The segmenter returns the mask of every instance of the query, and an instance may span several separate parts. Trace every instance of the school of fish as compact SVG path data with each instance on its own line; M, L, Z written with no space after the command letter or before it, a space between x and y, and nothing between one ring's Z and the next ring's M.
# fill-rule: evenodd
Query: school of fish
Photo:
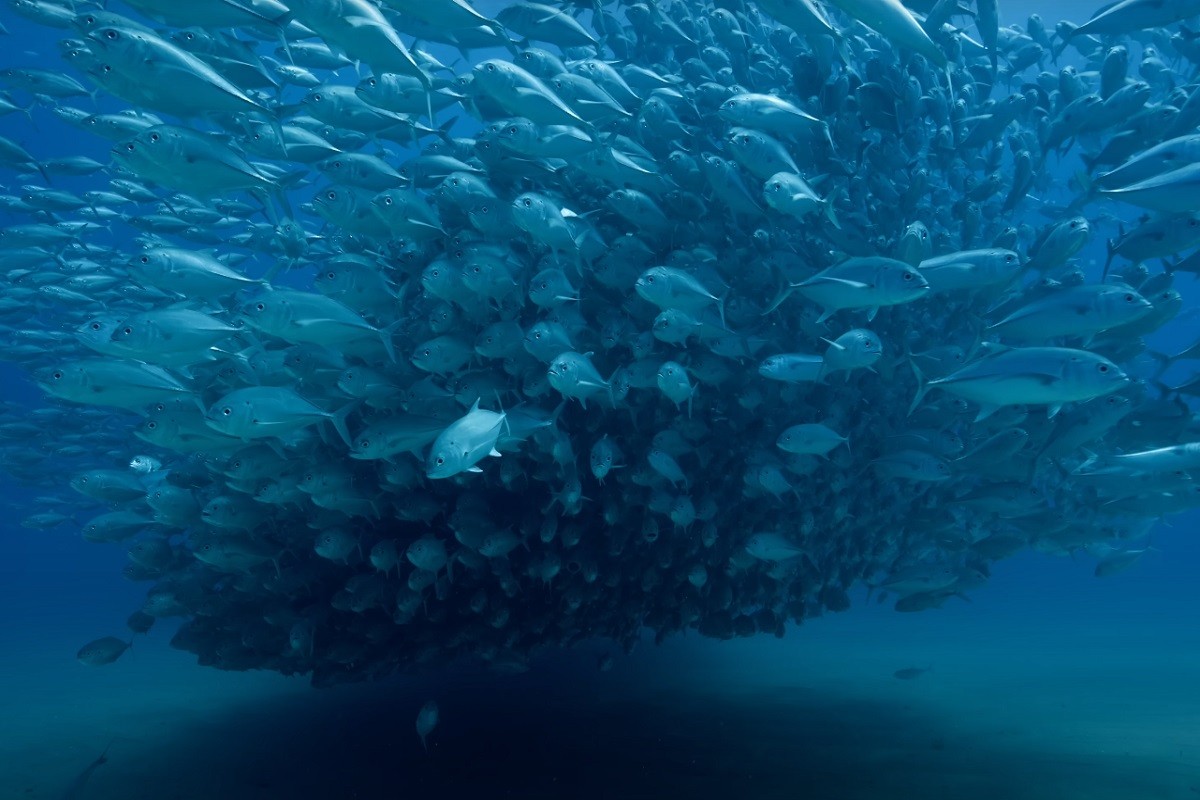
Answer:
M518 672L542 649L608 641L629 650L645 635L750 636L848 608L855 585L907 612L937 608L987 582L991 563L1030 548L1052 554L1090 553L1104 577L1142 557L1156 521L1200 506L1197 344L1178 352L1153 343L1197 329L1178 287L1200 275L1200 33L1188 25L1200 1L1120 0L1084 22L1002 24L995 0L758 0L469 4L463 0L138 0L106 3L10 0L2 10L5 27L43 26L61 39L60 52L0 56L0 296L1 358L21 366L46 395L37 409L8 401L0 427L0 465L31 490L24 526L126 549L125 578L148 586L125 637L104 636L78 652L84 664L111 664L161 618L178 624L170 644L217 668L307 674L317 687L471 660ZM33 120L108 150L107 160L43 150ZM431 701L416 722L423 743L439 714Z

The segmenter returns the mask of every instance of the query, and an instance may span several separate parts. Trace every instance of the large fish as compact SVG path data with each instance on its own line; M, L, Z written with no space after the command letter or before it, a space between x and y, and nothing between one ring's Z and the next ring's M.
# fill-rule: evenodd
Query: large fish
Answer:
M1051 417L1064 403L1084 401L1120 390L1128 384L1130 379L1118 366L1102 356L1087 351L1060 347L1027 347L1015 348L993 347L980 358L945 376L923 385L912 405L917 406L928 389L939 388L975 403L981 407L977 420L987 417L1003 406L1031 404L1049 406Z

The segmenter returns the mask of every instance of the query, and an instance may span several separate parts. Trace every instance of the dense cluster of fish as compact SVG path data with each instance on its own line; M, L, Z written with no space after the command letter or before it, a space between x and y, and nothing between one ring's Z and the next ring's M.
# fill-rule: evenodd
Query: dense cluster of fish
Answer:
M1200 94L1200 36L1183 24L1200 3L1122 0L1083 24L1001 26L995 1L810 0L506 3L491 16L461 0L129 0L103 9L51 0L11 0L10 12L61 32L63 71L3 64L0 113L45 113L111 144L111 163L40 153L32 136L0 137L0 167L27 182L2 194L3 357L25 365L52 401L33 411L10 405L1 428L5 469L48 494L23 523L127 548L126 578L150 584L128 627L144 633L161 617L183 620L171 643L215 667L309 673L317 686L475 657L498 669L523 670L538 649L606 638L631 648L645 631L743 637L848 607L856 583L905 612L934 608L985 583L990 563L1031 547L1049 553L1093 552L1102 576L1133 563L1155 519L1200 505L1200 426L1189 404L1197 382L1168 387L1164 377L1200 352L1156 353L1145 341L1182 312L1176 276L1200 270ZM1078 259L1113 209L1127 220L1087 279ZM114 662L130 642L107 636L79 651L85 664ZM434 704L417 721L422 740L437 722ZM1080 156L1078 179L1060 180Z

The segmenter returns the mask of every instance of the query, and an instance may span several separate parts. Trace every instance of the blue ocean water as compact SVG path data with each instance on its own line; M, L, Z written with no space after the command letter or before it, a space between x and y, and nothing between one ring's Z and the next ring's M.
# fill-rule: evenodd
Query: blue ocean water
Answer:
M1 476L0 583L0 797L83 799L506 797L535 798L1188 798L1200 795L1200 593L1198 582L1200 512L1175 515L1152 531L1153 550L1121 574L1097 580L1094 559L1025 552L994 564L987 584L937 610L902 615L854 590L851 610L790 626L786 636L715 641L689 633L656 646L649 634L631 655L617 655L611 671L599 672L595 662L616 649L601 640L539 657L528 672L502 676L465 665L439 672L316 691L301 677L213 671L168 646L169 626L157 627L116 664L91 670L73 658L83 642L123 628L123 619L144 600L146 586L121 579L122 548L89 544L68 527L43 533L19 526L44 488ZM104 142L74 132L37 107L29 120L16 113L0 119L0 133L41 154L106 157ZM7 13L0 67L33 63L56 50L54 34ZM0 397L33 412L48 402L21 368L0 363ZM1195 318L1186 315L1151 340L1154 348L1171 353L1195 341ZM425 753L412 727L419 708L431 696L438 700L442 716ZM1082 20L1094 10L1088 6L1041 9L1008 3L1002 21L1020 21L1031 12ZM1200 307L1196 275L1183 275L1175 283L1189 311ZM1103 261L1104 229L1079 259L1095 271ZM906 667L932 668L915 680L898 680L892 673ZM86 190L91 179L61 179L58 188ZM103 751L108 761L72 785ZM101 96L97 108L115 110L121 105ZM46 470L46 487L63 479ZM1059 164L1065 182L1075 165Z

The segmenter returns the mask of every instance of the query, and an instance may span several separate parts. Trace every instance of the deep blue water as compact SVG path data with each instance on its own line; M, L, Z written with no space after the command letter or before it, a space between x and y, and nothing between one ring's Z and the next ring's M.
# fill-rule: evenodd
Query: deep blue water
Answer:
M851 611L790 627L785 640L712 641L692 634L655 647L650 637L606 674L595 670L596 658L615 649L599 642L542 658L524 675L497 676L461 667L448 672L317 692L298 679L212 672L167 647L169 629L157 629L111 668L89 671L73 655L86 640L122 629L126 614L141 603L146 587L121 579L122 548L87 544L68 528L38 532L18 525L39 492L0 476L0 709L13 723L0 726L0 797L53 798L111 742L108 758L78 798L404 798L511 797L566 798L701 797L742 798L1188 798L1200 794L1200 582L1200 513L1181 514L1154 528L1153 551L1127 571L1102 581L1093 576L1094 560L1026 552L994 565L989 583L940 610L903 616L856 593ZM105 143L74 133L38 107L31 121L16 113L0 119L0 133L42 156L78 154L105 160ZM54 53L55 37L3 12L10 36L0 40L0 68ZM1194 342L1200 291L1194 276L1185 274L1174 285L1185 297L1185 313L1151 344L1167 352ZM0 363L0 398L35 410L45 401L21 369ZM1091 5L1006 5L1001 21L1018 21L1035 9L1047 20L1087 17ZM416 711L428 697L438 697L442 717L426 756L412 731ZM894 669L931 665L934 671L911 683L895 680ZM1083 263L1102 261L1106 227L1094 236ZM93 179L61 180L60 189L86 189ZM99 109L121 107L102 98Z

